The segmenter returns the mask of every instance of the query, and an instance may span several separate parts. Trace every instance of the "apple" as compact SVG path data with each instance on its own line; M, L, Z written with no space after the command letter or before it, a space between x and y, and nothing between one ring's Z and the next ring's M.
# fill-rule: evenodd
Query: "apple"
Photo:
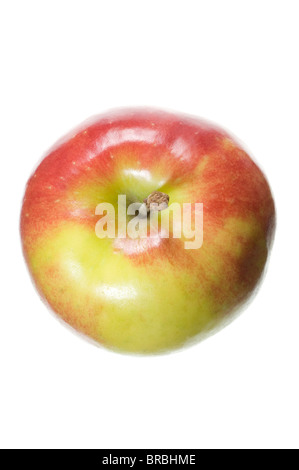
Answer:
M272 242L275 224L275 209L270 189L264 174L235 139L223 129L197 118L158 110L137 108L116 110L90 119L64 137L49 150L28 181L21 211L21 236L24 255L33 280L41 296L54 312L75 329L109 349L130 353L159 353L172 350L202 339L230 321L254 292L261 278ZM203 204L202 244L196 249L186 249L186 235L175 237L171 228L168 237L164 237L162 221L154 235L149 232L151 211L147 203L155 194L162 195L163 210L155 212L161 222L163 213L171 215L171 203L188 204L193 217L196 204ZM123 234L113 237L97 235L95 227L102 220L96 208L104 202L115 208L117 229ZM146 204L146 235L133 237L126 236L127 225L134 217L125 212L131 203ZM119 196L125 196L126 207L119 208ZM108 226L111 214L103 225Z

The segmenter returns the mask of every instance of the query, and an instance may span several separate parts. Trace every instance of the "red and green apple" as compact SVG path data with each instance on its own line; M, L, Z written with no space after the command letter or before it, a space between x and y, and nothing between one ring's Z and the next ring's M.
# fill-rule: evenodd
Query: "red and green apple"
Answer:
M136 353L158 353L175 349L205 337L232 319L256 288L262 275L271 245L275 223L275 209L270 189L263 173L235 139L222 129L198 118L150 109L125 109L110 112L91 119L72 131L51 148L28 181L21 211L21 233L24 255L32 277L41 297L68 324L108 348L118 351ZM203 203L203 243L198 249L186 249L184 236L164 238L159 230L155 237L98 237L95 228L99 218L96 207L103 202L112 204L117 215L119 195L125 195L127 204L146 201L150 194L166 194L170 204ZM127 215L116 221L123 234L131 217ZM170 205L157 215L170 211Z

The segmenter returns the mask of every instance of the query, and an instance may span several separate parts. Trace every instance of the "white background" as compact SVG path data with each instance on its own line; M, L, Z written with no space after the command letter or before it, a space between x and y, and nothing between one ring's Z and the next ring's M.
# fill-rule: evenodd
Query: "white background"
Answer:
M6 448L257 448L299 447L298 312L298 242L299 138L298 1L181 0L27 1L3 0L0 7L1 81L1 226L0 427L0 446ZM214 121L230 130L242 140L267 174L275 196L278 218L276 237L266 278L257 296L244 313L226 329L195 347L160 357L135 357L116 354L93 346L62 326L40 301L30 282L21 253L18 229L20 205L26 180L43 153L58 137L89 116L115 106L150 105L198 115Z

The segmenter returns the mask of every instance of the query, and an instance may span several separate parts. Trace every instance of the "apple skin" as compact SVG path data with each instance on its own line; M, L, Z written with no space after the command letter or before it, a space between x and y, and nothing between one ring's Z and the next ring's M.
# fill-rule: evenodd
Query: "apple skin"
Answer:
M21 211L21 234L24 256L37 289L48 305L69 325L108 348L122 352L150 354L169 351L202 339L230 321L256 288L263 272L273 237L275 222L275 210L270 188L262 172L234 138L221 128L197 118L151 109L138 108L117 110L92 118L60 140L46 155L28 181ZM95 215L95 207L101 202L112 202L116 207L118 194L126 194L129 202L142 201L155 189L167 193L171 203L204 203L203 246L196 250L186 250L181 239L157 237L154 242L149 239L99 239L94 232L99 216Z

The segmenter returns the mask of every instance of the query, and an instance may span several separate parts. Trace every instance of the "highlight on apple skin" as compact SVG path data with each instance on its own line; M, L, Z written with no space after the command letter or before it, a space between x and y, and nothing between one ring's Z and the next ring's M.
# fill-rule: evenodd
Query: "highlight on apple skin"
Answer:
M275 208L269 185L261 170L234 138L221 128L197 118L153 109L136 108L115 110L92 118L64 137L48 152L28 181L21 211L21 236L24 255L32 278L41 296L57 315L74 328L107 348L121 352L151 354L169 351L200 340L229 322L254 292L262 276L273 238L275 223ZM95 211L99 203L110 203L118 214L118 195L126 195L127 204L146 201L154 191L167 195L170 203L203 204L203 243L199 249L185 249L184 238L173 238L170 228L170 238L163 238L162 225L155 237L98 238L95 227L100 218ZM121 228L133 217L128 215L115 223ZM158 213L159 221L171 208L167 207Z

